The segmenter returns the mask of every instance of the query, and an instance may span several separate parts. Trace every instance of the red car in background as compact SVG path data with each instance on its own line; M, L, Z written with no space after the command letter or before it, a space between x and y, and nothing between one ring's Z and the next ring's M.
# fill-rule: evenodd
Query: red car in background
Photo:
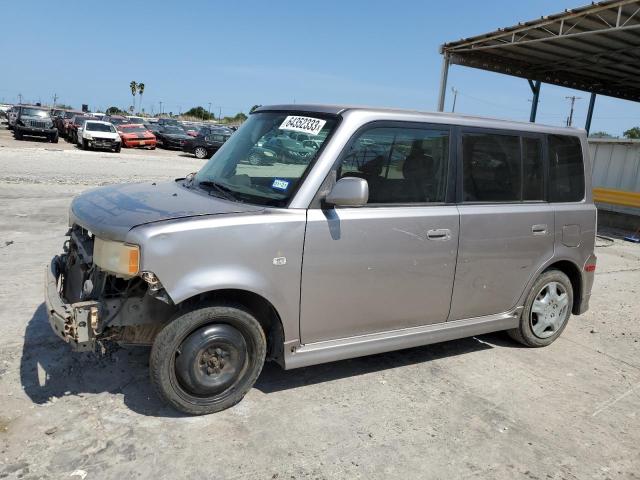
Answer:
M88 115L84 115L80 114L72 117L68 124L66 128L66 137L68 142L75 144L78 142L77 133L78 129L84 121L89 120L95 120L95 117Z
M122 142L122 146L130 148L141 147L155 149L156 147L156 138L154 134L148 130L143 125L137 124L123 124L115 126L120 135Z

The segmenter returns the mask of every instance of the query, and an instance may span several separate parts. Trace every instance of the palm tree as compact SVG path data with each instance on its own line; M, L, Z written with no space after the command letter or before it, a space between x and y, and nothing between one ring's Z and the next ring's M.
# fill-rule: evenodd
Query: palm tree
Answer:
M139 105L139 110L143 109L142 108L142 97L144 92L145 84L143 83L138 83L137 88L138 88L138 92L140 96Z
M131 81L130 83L130 87L133 98L133 106L135 110L135 96L137 92L138 85L135 81Z

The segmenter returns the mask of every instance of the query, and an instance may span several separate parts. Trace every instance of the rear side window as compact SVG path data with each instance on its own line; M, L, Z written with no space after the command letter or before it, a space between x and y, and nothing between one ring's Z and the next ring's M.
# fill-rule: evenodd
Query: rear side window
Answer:
M541 139L535 138L523 137L523 193L523 201L529 201L544 200L544 167L542 155L543 151Z
M463 153L463 197L466 202L500 202L521 201L522 169L520 147L520 137L516 136L486 133L469 133L463 135L462 141Z
M549 200L552 202L571 202L580 201L584 198L585 188L583 160L581 145L579 138L569 136L553 135L549 135L548 139L549 157Z

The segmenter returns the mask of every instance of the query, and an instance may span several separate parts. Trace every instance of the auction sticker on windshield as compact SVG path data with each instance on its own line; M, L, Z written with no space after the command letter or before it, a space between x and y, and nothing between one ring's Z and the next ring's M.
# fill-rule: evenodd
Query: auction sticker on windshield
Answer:
M318 135L318 134L326 123L326 120L318 119L310 117L298 116L287 116L279 128L282 130L289 130L307 133L313 135Z

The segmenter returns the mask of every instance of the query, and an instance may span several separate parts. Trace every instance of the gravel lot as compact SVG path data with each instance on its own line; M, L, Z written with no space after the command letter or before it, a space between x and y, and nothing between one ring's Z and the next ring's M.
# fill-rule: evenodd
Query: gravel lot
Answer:
M0 125L0 478L84 478L91 479L154 478L301 479L453 478L598 479L640 479L640 246L617 240L598 249L599 262L590 312L573 318L560 340L545 349L523 349L501 333L286 372L268 364L255 387L238 406L218 414L195 418L185 417L163 406L153 394L147 375L148 349L120 350L108 359L73 352L49 330L43 305L43 267L62 247L71 197L87 188L108 183L172 178L196 170L203 162L176 152L123 150L120 154L80 151L66 143L18 142Z

